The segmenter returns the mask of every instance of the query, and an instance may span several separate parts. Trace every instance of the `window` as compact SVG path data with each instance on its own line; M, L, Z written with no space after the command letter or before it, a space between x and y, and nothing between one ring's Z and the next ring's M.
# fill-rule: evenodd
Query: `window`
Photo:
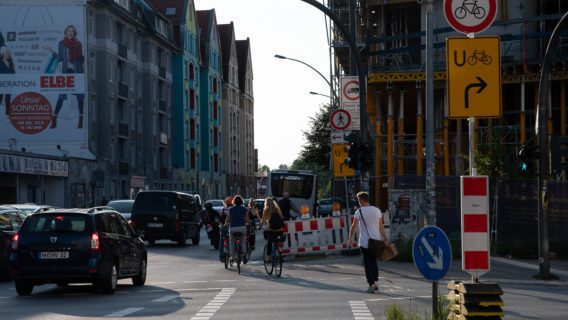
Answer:
M195 169L196 167L196 151L193 147L191 150L190 157L190 165L191 169Z
M57 213L53 215L31 215L25 220L28 220L24 226L23 232L32 233L38 233L58 231L63 232L85 232L87 224L86 216L81 214L63 214Z

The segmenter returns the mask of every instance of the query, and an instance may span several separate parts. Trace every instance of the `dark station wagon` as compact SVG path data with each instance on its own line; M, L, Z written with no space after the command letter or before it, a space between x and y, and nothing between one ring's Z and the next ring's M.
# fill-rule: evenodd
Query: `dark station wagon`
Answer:
M92 283L97 286L105 293L115 293L118 279L131 278L134 285L140 286L145 284L147 265L147 253L145 245L138 235L121 215L110 207L97 207L88 209L58 209L36 213L27 217L20 229L12 238L10 261L10 270L15 283L16 290L19 295L29 295L35 286L54 282L59 286L65 286L69 283Z

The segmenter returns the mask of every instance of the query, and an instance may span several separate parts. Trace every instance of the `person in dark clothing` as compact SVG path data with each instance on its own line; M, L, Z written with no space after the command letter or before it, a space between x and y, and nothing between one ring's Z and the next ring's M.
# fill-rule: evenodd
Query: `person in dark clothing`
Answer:
M243 198L239 195L234 196L234 206L230 208L229 213L227 217L226 222L229 226L230 242L230 253L232 257L236 257L235 246L236 238L240 239L242 245L241 250L243 254L246 254L246 240L247 226L250 222L248 213L247 209L243 205ZM236 237L235 233L239 233L242 235L240 237Z
M255 250L256 235L255 231L256 227L256 222L257 220L260 224L261 219L257 209L256 208L255 204L254 199L250 199L249 202L248 212L250 224L249 223L248 234L248 239L251 249L251 250Z
M228 197L224 200L225 204L225 207L221 210L219 219L220 227L220 236L221 242L224 241L225 237L227 237L228 227L226 220L230 209L233 205L233 197ZM224 254L224 246L220 244L219 249L219 258L221 262L224 262L225 255Z
M210 240L211 244L215 249L219 248L220 237L220 233L219 226L220 216L218 212L213 209L212 203L206 203L205 208L202 213L201 218L202 216L202 221L206 228L206 231Z
M291 216L290 211L291 210L295 211L297 215L301 214L299 210L295 205L289 198L289 192L284 192L283 194L283 198L279 200L277 204L280 209L282 214L285 221L292 220L293 217Z

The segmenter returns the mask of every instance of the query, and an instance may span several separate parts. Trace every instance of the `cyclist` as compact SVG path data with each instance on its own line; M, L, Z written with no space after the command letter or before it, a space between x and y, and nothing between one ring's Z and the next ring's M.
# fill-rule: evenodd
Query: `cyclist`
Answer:
M269 260L271 259L272 251L272 246L273 242L283 235L283 227L278 228L274 228L274 226L271 226L270 223L272 215L279 215L282 220L284 219L281 211L275 199L268 197L265 201L265 206L263 211L263 215L261 224L263 225L267 222L266 237L267 241L268 239L267 245L266 254Z
M248 212L250 223L248 230L248 240L252 251L256 250L255 249L255 232L256 224L257 220L260 224L261 219L258 211L255 206L255 203L253 199L250 199L249 202Z
M249 218L246 207L245 209L242 203L244 203L243 199L240 195L236 195L233 200L234 206L229 209L229 213L226 219L225 224L229 226L230 242L230 252L232 259L236 258L235 246L235 242L237 238L234 233L241 233L240 240L242 245L241 248L242 253L245 254L246 252L246 242L247 226L249 223Z
M228 226L226 222L226 219L228 215L230 207L234 206L233 205L233 197L228 196L224 201L225 205L225 206L220 212L220 237L223 242L226 236L227 238L228 236ZM219 249L219 258L221 262L224 262L224 246L220 244Z

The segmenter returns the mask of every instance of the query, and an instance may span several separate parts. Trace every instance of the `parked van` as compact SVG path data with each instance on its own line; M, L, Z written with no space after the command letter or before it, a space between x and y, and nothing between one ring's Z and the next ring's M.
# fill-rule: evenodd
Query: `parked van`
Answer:
M198 194L190 194L172 191L144 191L137 194L132 208L131 223L137 232L141 235L142 239L146 240L151 244L160 239L167 239L178 242L180 246L185 246L187 240L189 237L194 245L199 244L200 236L200 218L199 213L202 209L201 200Z

